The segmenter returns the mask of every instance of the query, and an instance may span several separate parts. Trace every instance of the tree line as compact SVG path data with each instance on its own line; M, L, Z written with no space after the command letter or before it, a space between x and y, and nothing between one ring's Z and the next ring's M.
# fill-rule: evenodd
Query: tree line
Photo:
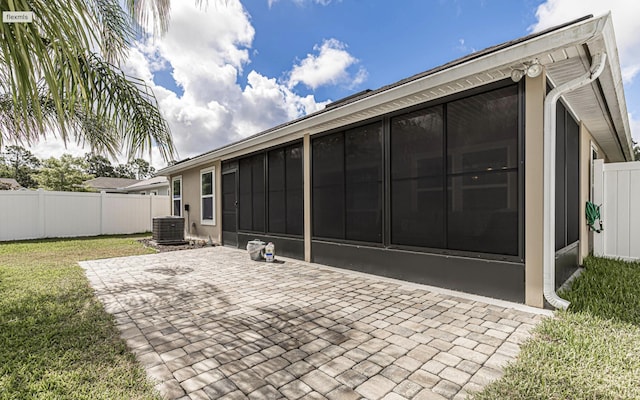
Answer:
M53 157L41 160L30 151L22 146L5 146L4 151L0 152L0 178L13 178L23 187L33 189L39 188L56 191L88 191L82 182L97 177L104 177L138 179L148 179L155 173L155 169L146 160L138 158L128 163L113 165L109 159L101 155L93 153L86 153L84 157L75 157L69 154L63 154L59 158ZM0 184L0 190L9 188Z

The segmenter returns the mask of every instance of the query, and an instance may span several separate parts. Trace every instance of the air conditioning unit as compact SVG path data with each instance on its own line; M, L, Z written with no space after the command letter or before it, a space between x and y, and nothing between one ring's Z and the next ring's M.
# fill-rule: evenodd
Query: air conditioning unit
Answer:
M182 244L185 242L184 237L184 226L185 222L183 217L167 216L165 217L153 217L152 235L153 239L156 243L164 245L177 244Z

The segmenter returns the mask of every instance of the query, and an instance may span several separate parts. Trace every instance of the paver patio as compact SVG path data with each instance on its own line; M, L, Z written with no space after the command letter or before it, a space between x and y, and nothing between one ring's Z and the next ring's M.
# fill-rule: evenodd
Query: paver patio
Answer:
M286 259L284 264L272 264L250 261L245 251L221 247L81 262L91 283L107 310L115 316L121 334L164 396L173 399L324 399L462 399L500 376L503 366L518 354L520 343L527 338L530 330L548 312L403 282Z

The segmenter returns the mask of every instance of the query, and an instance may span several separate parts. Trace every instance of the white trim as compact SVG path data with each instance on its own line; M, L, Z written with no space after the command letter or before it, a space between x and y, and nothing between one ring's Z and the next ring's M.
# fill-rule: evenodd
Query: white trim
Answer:
M202 225L209 225L216 226L216 206L215 185L216 181L215 176L215 168L216 167L213 166L200 170L200 180L199 184L200 188L200 220ZM211 195L203 195L202 190L202 179L203 175L211 173L211 179L212 191ZM204 219L203 216L204 209L203 206L203 198L212 198L212 219Z
M591 67L588 72L556 87L547 94L544 101L543 158L543 180L544 184L543 193L543 292L546 299L553 307L566 310L570 304L567 300L560 298L557 293L555 287L555 217L556 213L555 204L556 190L555 186L556 160L556 103L563 94L585 86L597 79L605 68L607 57L606 53L594 54Z
M589 164L590 168L589 183L589 201L594 202L594 196L595 198L594 189L594 179L595 171L594 162L599 156L599 152L598 148L594 142L590 139L590 152L589 157L590 161ZM596 156L594 159L594 152Z
M171 215L183 217L183 184L182 175L179 175L172 178L169 193L171 201ZM180 193L178 198L174 198L174 184L176 181L180 181ZM177 200L180 200L179 215L174 215L175 207L174 202Z

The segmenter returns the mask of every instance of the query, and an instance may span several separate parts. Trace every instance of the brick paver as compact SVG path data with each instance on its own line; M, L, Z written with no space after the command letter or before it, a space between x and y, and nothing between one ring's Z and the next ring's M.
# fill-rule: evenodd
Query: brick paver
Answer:
M283 264L269 264L250 261L244 251L216 247L115 259L81 262L91 283L107 311L113 314L124 339L165 398L216 399L312 399L317 398L340 399L459 399L500 377L504 366L518 355L519 346L546 313L501 302L286 259Z

